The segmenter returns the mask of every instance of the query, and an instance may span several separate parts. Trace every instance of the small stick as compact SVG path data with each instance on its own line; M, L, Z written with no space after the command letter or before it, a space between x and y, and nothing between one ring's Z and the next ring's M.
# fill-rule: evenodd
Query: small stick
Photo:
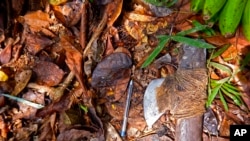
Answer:
M133 92L133 80L131 80L129 84L128 89L126 104L124 115L122 127L121 134L120 132L121 137L125 137L127 124L128 117L130 104L132 92Z

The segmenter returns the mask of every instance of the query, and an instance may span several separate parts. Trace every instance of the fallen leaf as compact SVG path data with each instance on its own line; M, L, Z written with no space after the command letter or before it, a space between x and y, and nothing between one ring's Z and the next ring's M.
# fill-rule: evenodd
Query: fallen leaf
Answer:
M36 113L38 109L35 108L25 104L25 103L18 102L19 107L20 111L17 114L13 115L13 120L20 119L20 118L31 119L35 119L36 117ZM29 90L29 91L23 94L22 98L24 99L35 103L44 105L44 94L42 94L35 92L31 90Z
M1 64L5 64L9 62L11 60L12 54L12 45L14 41L13 39L9 38L7 41L5 48L1 51L0 56L0 62Z
M58 85L61 81L64 75L63 69L62 71L56 64L55 64L51 62L43 61L37 61L35 65L32 69L35 72L36 78L37 83L49 86L54 86Z
M62 45L66 52L66 59L65 61L70 70L74 73L81 86L83 88L83 92L85 95L87 91L86 90L83 79L83 75L82 62L83 58L81 53L68 41L68 37L62 37L61 40L60 44Z
M71 129L69 130L67 130L61 133L57 136L57 141L63 141L78 140L91 140L93 138L94 134L90 132L85 130Z
M107 5L107 9L109 10L107 10L109 18L107 24L108 28L109 27L113 26L114 23L118 18L121 13L123 4L123 0L112 0L114 1L110 3Z
M55 15L64 25L68 26L72 26L78 23L81 18L81 16L83 8L83 2L80 0L76 0L76 1L65 3L67 4L56 6L54 6L53 9L55 13Z
M0 115L0 129L1 133L0 131L0 136L4 138L7 138L8 132L9 132L8 125L6 124L2 115Z
M122 141L121 137L120 136L112 125L111 123L106 123L105 125L106 129L105 130L107 131L105 137L106 135L106 140L109 141L113 141L114 140L118 141Z
M13 132L13 138L17 139L18 140L32 140L32 134L35 134L37 132L38 128L38 124L30 122L25 124L23 124L21 120L18 120L13 124L17 127L13 128L12 134Z
M124 78L123 74L124 75L126 71L127 70L131 67L132 63L131 58L130 60L129 56L124 53L114 53L104 58L96 67L93 72L92 77L91 85L95 88L102 87L106 87L114 85L117 83L117 80L122 79Z
M30 70L24 70L20 72L17 72L15 75L15 77L16 84L14 88L14 89L11 94L12 95L16 96L25 88L29 81L31 77L32 73L32 71Z
M68 110L72 105L74 101L75 97L80 97L80 96L82 93L83 92L81 88L79 87L73 90L69 93L64 94L60 99L60 100L55 102L48 105L42 109L38 110L39 111L35 114L39 117L45 117L46 115L50 115L54 113L55 112L62 112Z
M49 14L46 13L40 10L37 11L31 12L30 12L24 15L24 23L30 26L30 29L35 32L41 31L43 29L41 28L46 28L50 26L50 22L51 24L52 22L50 18Z
M55 127L56 117L56 113L52 114L49 114L49 117L44 119L42 124L40 128L39 127L39 132L41 132L41 134L39 136L39 140L46 140L55 141L56 139L56 137L55 132L56 134Z
M46 47L47 47L53 44L53 41L49 39L46 37L40 35L32 34L26 34L26 47L29 52L34 55L35 55Z

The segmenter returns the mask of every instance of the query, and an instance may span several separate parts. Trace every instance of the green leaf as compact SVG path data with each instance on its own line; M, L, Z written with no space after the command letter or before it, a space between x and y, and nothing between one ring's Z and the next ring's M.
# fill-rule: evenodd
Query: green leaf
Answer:
M219 63L214 62L210 62L210 65L217 69L224 71L231 75L232 73L231 69L228 67Z
M206 24L206 28L204 30L200 30L203 32L208 36L210 36L215 35L215 31L211 28L209 28ZM192 23L195 27L200 26L205 26L203 25L199 22L195 20L193 21L192 22Z
M170 40L170 36L164 35L166 36L160 36L159 40L160 40L158 45L149 56L142 65L141 68L145 68L146 67L153 62L153 61L157 56L163 49L168 41Z
M218 85L218 84L222 84L226 82L231 78L229 77L224 78L219 80L216 80L212 79L212 83L214 83Z
M199 24L201 25L198 25L190 29L182 31L177 33L176 36L183 36L193 33L200 31L201 31L207 28L207 26L205 25Z
M216 82L219 80L215 80L211 79L210 84L211 87L214 88L218 86L219 85L221 84Z
M221 85L218 85L218 86L212 89L211 88L211 92L208 96L208 99L206 105L208 108L212 103L212 102L215 98L218 93L218 92L221 87Z
M81 105L83 104L78 104L79 107L86 113L88 113L88 109L87 106Z
M223 93L224 94L233 100L236 105L241 106L242 104L240 99L237 99L239 98L229 92L225 89L222 87L221 89Z
M228 111L228 105L224 97L221 92L222 91L219 91L220 99L225 109L225 111Z
M229 83L225 83L224 85L226 85L224 86L234 91L239 91L239 89L233 85Z
M212 55L211 54L211 59L213 59L219 56L230 47L231 44L227 44L225 45L217 51Z
M203 41L190 38L179 36L172 36L171 39L177 42L183 43L185 44L199 48L204 48L208 49L211 48L215 48L214 46Z

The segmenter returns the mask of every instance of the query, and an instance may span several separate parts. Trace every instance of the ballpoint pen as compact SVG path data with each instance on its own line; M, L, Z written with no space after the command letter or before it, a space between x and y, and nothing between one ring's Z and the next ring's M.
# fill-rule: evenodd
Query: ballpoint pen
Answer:
M131 97L133 90L133 80L130 80L130 82L128 88L127 98L126 103L124 115L123 120L122 128L121 133L120 132L121 137L125 137L126 133L127 122L128 118L129 110L130 105Z

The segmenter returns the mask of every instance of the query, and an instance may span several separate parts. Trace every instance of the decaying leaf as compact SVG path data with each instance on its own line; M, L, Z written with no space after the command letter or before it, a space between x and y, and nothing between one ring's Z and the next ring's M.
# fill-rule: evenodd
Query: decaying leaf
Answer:
M1 64L5 64L9 62L11 60L12 54L12 45L14 41L14 40L10 38L11 39L8 39L5 47L0 53L0 62Z
M41 132L40 137L39 135L39 140L56 140L56 136L55 134L56 132L54 126L55 128L56 117L56 113L52 114L50 114L50 116L43 121L41 128L39 128L39 132Z
M25 103L18 102L19 107L20 111L17 114L13 116L13 119L18 119L22 118L29 119L33 119L37 117L35 116L38 109L35 108L25 104ZM44 105L44 94L42 94L35 92L31 90L29 91L22 95L24 96L22 98L24 99L35 103Z
M14 89L11 94L15 96L17 95L25 88L29 81L31 77L32 73L32 71L30 70L23 70L23 71L16 73L15 76L16 85L15 85Z
M57 138L57 141L62 141L77 140L90 140L94 137L92 137L93 135L90 131L82 130L74 129L70 129L72 130L67 130L59 134Z
M31 30L35 32L37 32L42 30L42 28L46 28L49 27L50 23L52 23L51 19L50 18L49 14L46 13L40 10L39 10L37 11L36 11L28 13L23 17L24 19L25 24L29 25Z
M94 70L93 72L91 85L95 88L102 87L106 87L114 85L117 83L117 80L124 78L124 74L129 73L125 70L127 70L131 67L132 63L131 58L130 60L129 56L124 53L114 53L104 58L97 66Z
M113 2L109 3L108 6L108 12L109 18L107 23L108 27L114 26L113 25L114 23L118 18L121 13L123 4L123 0L113 0Z
M36 79L37 83L42 84L49 86L54 86L58 85L61 81L64 75L63 69L62 71L56 64L55 64L51 62L43 61L37 61L34 67L33 68L34 73L35 71Z
M113 124L107 123L105 125L107 133L106 131L106 140L109 141L115 140L118 141L122 141L121 137L119 135L115 129L112 125Z
M48 46L53 44L53 41L49 39L46 37L38 35L32 34L27 34L26 37L26 45L27 49L31 54L35 55L46 47L48 47Z
M83 2L80 0L75 0L77 1L69 2L63 5L55 6L53 8L56 16L64 25L68 26L72 26L78 23L81 17L82 12L83 8Z
M61 40L60 44L61 44L66 51L66 59L65 61L70 70L74 73L76 77L83 89L83 91L86 95L86 90L83 79L83 75L82 62L82 58L83 58L81 53L68 41L67 37L62 37Z

